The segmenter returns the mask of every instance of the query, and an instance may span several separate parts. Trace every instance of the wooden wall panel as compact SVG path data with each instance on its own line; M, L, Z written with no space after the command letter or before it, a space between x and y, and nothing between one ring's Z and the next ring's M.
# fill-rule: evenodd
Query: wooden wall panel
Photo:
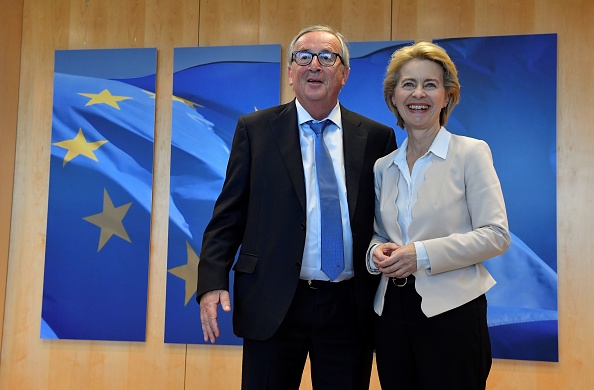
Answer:
M137 47L145 47L144 35L145 31L146 9L146 1L135 1L129 0L117 2L113 1L73 0L69 2L58 2L67 9L63 10L69 14L68 27L64 32L69 35L69 49Z
M15 150L17 127L17 118L20 66L22 19L22 1L16 0L5 1L1 0L0 5L1 12L0 17L0 35L2 39L0 46L0 90L3 94L3 102L0 106L0 163L0 335L2 334L5 303L9 248L10 230L15 159ZM0 338L0 350L3 342Z
M201 5L200 34L200 46L206 46L262 44L282 44L281 79L281 102L289 102L294 96L288 84L286 54L287 47L294 35L304 27L314 24L327 24L339 29L350 41L381 40L390 40L390 0L382 0L370 2L351 0L324 0L316 1L286 2L282 0L262 0L258 2L237 0L228 1L202 0Z
M167 252L169 205L169 181L171 146L171 126L173 55L174 47L198 46L198 24L200 12L200 3L194 0L172 1L166 0L152 0L147 2L144 26L144 47L157 47L156 112L153 181L153 198L151 228L151 256L149 272L149 288L147 322L147 345L151 346L151 354L148 366L137 364L135 368L139 370L139 374L151 372L142 382L133 382L126 388L159 389L187 389L185 383L187 350L185 345L164 345L165 297L167 273ZM144 353L140 348L137 358L144 359Z
M9 257L7 306L0 373L0 388L5 389L184 389L186 348L182 345L167 345L163 343L164 323L168 206L171 104L171 82L173 47L197 45L199 1L110 1L26 0L23 13L23 59L18 122L17 156L13 210L15 221L11 230L12 248ZM156 114L154 184L147 334L146 343L113 343L64 340L59 341L41 340L39 336L43 274L51 125L54 49L95 49L115 48L158 47L157 108Z
M22 55L17 133L14 189L6 303L0 373L0 388L15 388L31 389L35 387L42 388L47 379L50 362L50 350L39 339L39 330L43 276L43 263L45 232L45 219L47 207L48 163L51 122L53 51L53 41L57 35L52 33L52 21L60 21L47 6L33 9L25 1L23 12ZM30 375L34 369L40 375Z
M0 379L1 389L228 389L239 388L242 348L229 346L171 345L163 344L166 271L173 47L189 46L264 44L282 44L281 102L294 98L287 84L285 54L289 40L301 28L317 22L337 26L351 41L416 39L542 33L557 33L559 38L558 113L558 242L560 337L560 363L495 360L488 389L594 389L594 304L590 275L594 274L590 220L594 219L594 203L590 191L594 184L592 152L594 113L589 107L593 82L594 57L587 51L594 41L594 7L590 0L518 0L513 2L472 0L419 1L309 0L288 3L281 0L180 0L173 2L166 0L0 0L3 12L0 18L3 41L7 22L19 29L22 21L22 46L17 37L2 43L2 90L8 90L8 104L2 105L2 148L10 147L10 117L16 129L16 160L14 166L14 193L1 195L2 204L12 197L12 220L0 213L0 241L10 232L6 295L1 350ZM122 343L39 340L39 336L47 207L54 49L111 48L121 47L157 47L158 59L154 181L147 343ZM2 189L11 179L10 156L1 151ZM6 53L18 51L20 47L22 61L10 60L5 68ZM301 389L311 389L307 369ZM0 291L4 277L0 252ZM375 374L370 388L380 389ZM20 78L17 92L12 84Z

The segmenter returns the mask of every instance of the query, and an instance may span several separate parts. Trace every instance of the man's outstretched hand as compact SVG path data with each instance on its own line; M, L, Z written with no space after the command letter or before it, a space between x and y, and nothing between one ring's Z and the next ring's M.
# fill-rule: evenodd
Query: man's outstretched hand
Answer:
M200 300L200 318L205 342L209 341L212 343L216 343L216 338L220 336L220 332L217 319L218 315L217 311L219 303L225 312L231 312L230 296L228 291L222 290L216 290L205 293Z

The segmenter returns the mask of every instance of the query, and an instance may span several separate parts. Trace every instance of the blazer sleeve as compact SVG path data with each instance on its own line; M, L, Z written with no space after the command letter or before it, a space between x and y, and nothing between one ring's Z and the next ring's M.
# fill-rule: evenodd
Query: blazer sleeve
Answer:
M465 204L460 205L462 210L467 210L470 226L465 228L463 223L452 218L451 222L445 219L433 222L444 224L451 229L450 234L431 239L423 240L431 265L429 272L433 274L445 272L470 266L499 255L506 251L511 243L505 206L501 186L492 161L492 157L490 149L484 141L472 140L471 143L455 161L463 171L463 187Z
M384 177L387 169L394 157L395 151L392 151L391 153L377 160L373 168L374 174L375 207L374 212L374 233L369 245L368 254L370 248L376 245L396 240L395 235L390 235L385 224L384 223L382 211L382 200L388 196L384 192L382 194ZM394 176L390 176L390 180L398 181L397 171L395 171ZM400 246L402 242L395 242ZM396 193L393 194L395 200Z
M197 301L206 292L220 289L229 291L229 273L234 262L237 251L241 243L246 224L247 214L250 171L251 166L250 143L245 122L242 116L238 122L233 140L224 183L220 194L216 201L212 217L204 232L202 246L198 268Z

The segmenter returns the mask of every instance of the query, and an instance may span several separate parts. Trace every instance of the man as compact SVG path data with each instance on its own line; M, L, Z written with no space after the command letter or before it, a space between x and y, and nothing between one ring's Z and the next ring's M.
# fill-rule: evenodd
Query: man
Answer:
M395 136L392 129L348 110L338 103L338 95L349 75L349 53L344 37L332 28L324 26L312 26L301 31L292 41L289 48L288 78L296 96L292 102L243 116L238 122L222 191L215 205L212 219L205 230L198 272L197 298L199 302L204 339L213 343L220 334L217 321L217 307L230 312L229 274L239 247L239 253L235 265L233 326L235 334L243 339L242 389L252 390L274 389L283 390L298 389L308 353L310 358L312 381L314 389L368 389L374 349L370 341L374 294L378 280L366 271L365 254L373 232L374 204L373 166L376 160L396 148ZM337 211L338 233L329 241L327 209ZM315 124L325 119L331 119L325 130L314 130ZM328 259L337 260L330 271L322 267ZM318 159L325 148L329 152L324 163ZM332 255L326 255L326 249L338 243ZM327 191L335 193L329 202Z

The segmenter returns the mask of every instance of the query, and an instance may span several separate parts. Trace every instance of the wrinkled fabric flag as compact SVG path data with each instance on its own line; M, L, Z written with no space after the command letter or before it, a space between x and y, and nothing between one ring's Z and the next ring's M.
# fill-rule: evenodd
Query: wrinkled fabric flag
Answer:
M489 307L488 317L494 357L527 360L558 361L557 329L556 220L556 82L557 38L555 34L443 39L433 41L445 49L456 65L462 87L460 104L454 109L446 127L454 134L465 135L485 140L491 147L496 168L502 184L511 230L515 233L509 252L484 263L498 282L488 293ZM406 137L406 132L396 126L396 119L386 106L383 97L383 78L392 52L411 42L351 42L351 74L339 97L340 101L347 107L394 128L399 146ZM526 107L530 107L534 115L526 115ZM529 208L526 199L531 199Z
M148 279L155 103L154 94L131 85L103 78L60 73L55 72L54 87L49 194L41 334L42 338L132 341L145 341ZM71 58L67 52L56 52L56 59ZM156 51L152 49L132 49L137 50L151 50L156 69Z
M197 270L204 229L210 220L215 203L223 184L232 139L239 116L264 108L280 104L280 45L261 45L257 46L178 48L174 52L174 65L171 170L167 292L165 328L165 343L204 344L196 296ZM239 345L242 341L233 334L230 314L219 310L219 324L222 336L217 340L218 344ZM231 290L234 276L231 272Z
M458 69L461 86L461 101L453 111L447 126L451 132L485 140L492 150L494 162L503 189L510 227L514 234L511 248L504 255L491 259L485 264L498 283L487 293L489 304L488 318L492 343L492 357L523 360L558 361L557 254L556 173L557 34L526 35L447 39L434 41L447 51Z

